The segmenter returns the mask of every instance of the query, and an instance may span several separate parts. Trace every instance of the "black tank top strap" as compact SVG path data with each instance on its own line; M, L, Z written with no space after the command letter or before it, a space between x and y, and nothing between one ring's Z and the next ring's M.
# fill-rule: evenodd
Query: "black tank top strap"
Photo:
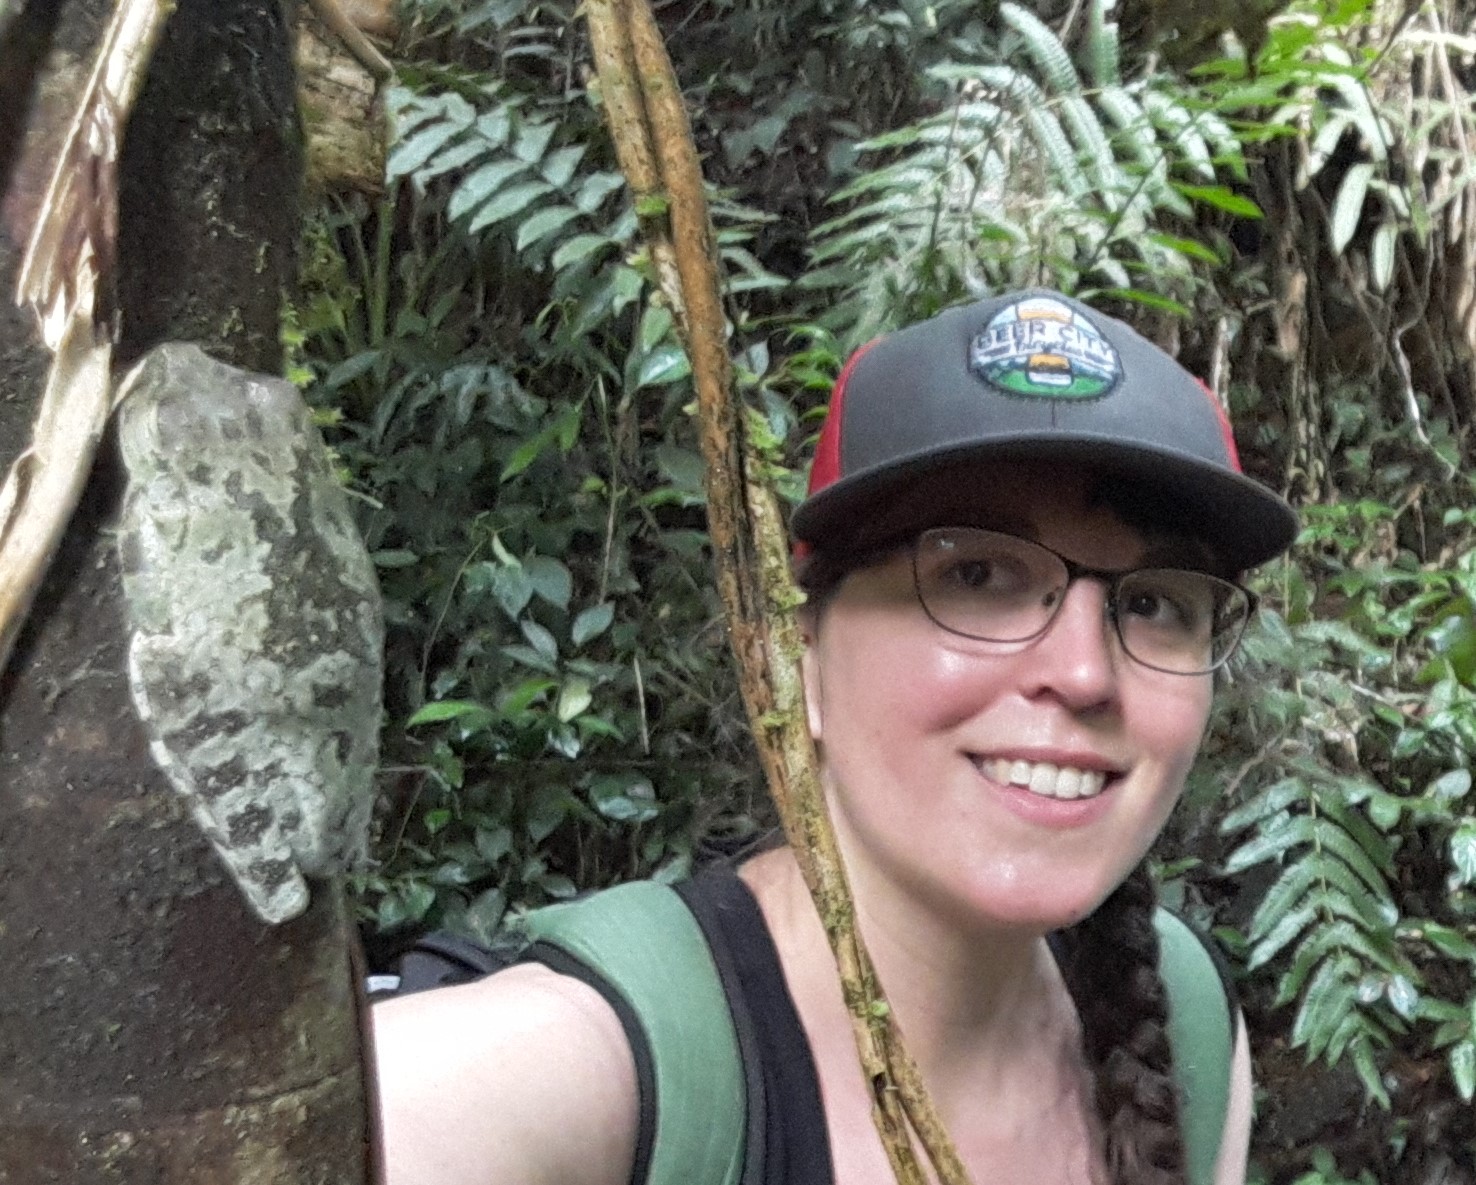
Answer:
M805 1033L787 987L778 954L755 897L731 869L712 869L677 887L708 940L729 1003L738 1037L748 1089L747 1155L742 1185L832 1185L833 1175L826 1124L816 1068Z

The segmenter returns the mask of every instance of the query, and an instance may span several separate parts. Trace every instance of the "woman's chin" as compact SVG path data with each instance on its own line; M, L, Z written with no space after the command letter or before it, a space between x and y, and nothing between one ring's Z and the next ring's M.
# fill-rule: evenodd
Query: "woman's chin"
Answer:
M1117 881L1107 882L1101 878L1073 878L1069 881L1055 880L1048 883L1015 882L1002 885L998 883L977 883L963 901L957 903L965 916L965 925L982 931L1010 930L1039 934L1065 929L1078 923L1096 910L1116 886Z

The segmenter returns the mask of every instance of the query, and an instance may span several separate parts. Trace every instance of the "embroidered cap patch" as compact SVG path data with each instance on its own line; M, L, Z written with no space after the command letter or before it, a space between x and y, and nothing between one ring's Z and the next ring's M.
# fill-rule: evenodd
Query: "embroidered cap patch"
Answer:
M1071 400L1097 399L1111 393L1123 375L1117 351L1090 322L1062 302L1048 297L1032 297L1010 304L992 318L983 331L971 342L969 362L971 371L1005 393L1026 397Z

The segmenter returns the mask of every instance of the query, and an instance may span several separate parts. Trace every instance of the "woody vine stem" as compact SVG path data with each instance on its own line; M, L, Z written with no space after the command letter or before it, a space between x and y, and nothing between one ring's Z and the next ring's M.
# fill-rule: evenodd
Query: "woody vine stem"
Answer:
M968 1185L967 1174L905 1047L856 924L854 905L819 781L816 758L806 719L799 661L802 644L792 612L801 599L791 579L783 521L772 491L758 474L763 462L745 451L743 418L733 395L717 257L701 171L678 84L647 0L587 0L586 9L602 99L623 173L631 187L655 274L684 341L697 389L709 529L745 705L776 806L822 921L837 963L864 1073L873 1091L873 1118L899 1185L926 1185L911 1139L914 1132L942 1185Z

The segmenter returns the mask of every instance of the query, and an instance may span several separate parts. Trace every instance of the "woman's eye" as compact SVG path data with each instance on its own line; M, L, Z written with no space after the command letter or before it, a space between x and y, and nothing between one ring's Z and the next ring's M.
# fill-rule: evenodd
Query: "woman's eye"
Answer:
M982 589L990 586L996 568L989 560L976 560L959 561L946 574L949 581L967 589Z
M1018 562L1011 562L1008 557L990 556L956 556L939 571L938 578L942 586L964 595L1011 596L1018 595L1031 584L1030 575Z
M1136 589L1126 595L1119 610L1124 614L1165 629L1192 631L1201 628L1208 615L1208 608L1200 598L1166 589Z

